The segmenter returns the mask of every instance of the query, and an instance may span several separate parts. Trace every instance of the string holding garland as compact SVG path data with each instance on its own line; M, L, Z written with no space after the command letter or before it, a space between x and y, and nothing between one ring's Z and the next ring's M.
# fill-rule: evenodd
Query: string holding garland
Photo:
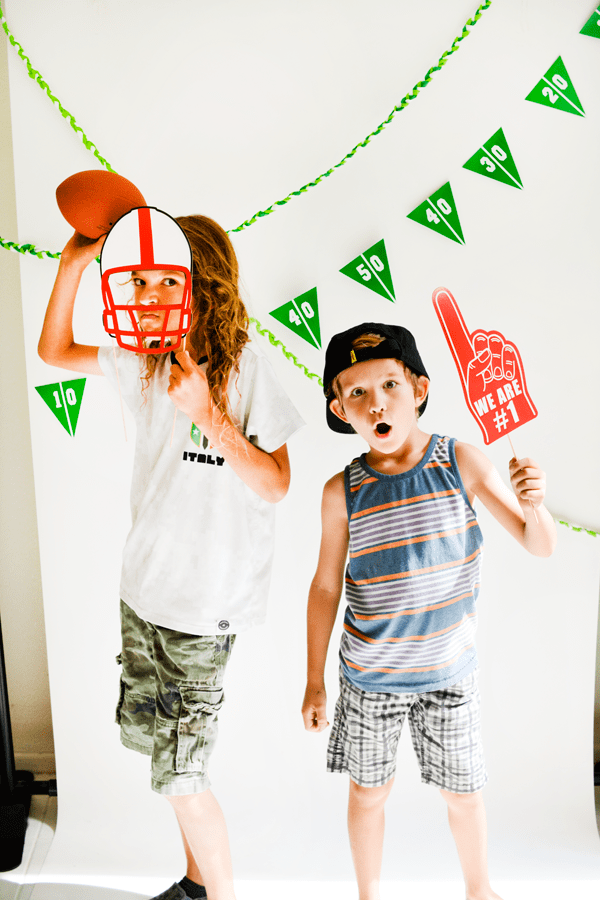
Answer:
M460 35L454 39L449 50L445 51L436 64L429 69L423 79L416 84L392 110L388 117L372 132L360 142L336 164L316 178L265 209L259 211L236 227L228 230L228 233L241 231L250 226L260 219L274 212L276 208L286 205L292 198L300 196L319 184L354 156L358 150L367 146L373 138L382 132L392 121L396 114L406 108L431 81L434 75L442 69L452 54L458 50L461 42L468 36L483 14L492 5L492 0L484 0L463 27ZM39 72L33 68L20 43L16 41L9 29L0 6L0 22L11 44L18 49L18 54L27 66L28 74L42 87L53 102L57 103L63 117L68 120L75 132L80 132L84 144L109 171L115 171L99 153L95 144L89 140L83 131L77 124L73 115L66 110L52 93ZM32 252L19 250L19 246L9 241L11 249L21 252ZM0 241L3 247L7 246L6 242Z
M58 99L51 91L48 84L43 78L40 72L33 67L30 60L25 53L22 46L14 37L9 29L2 9L0 6L0 23L8 38L11 45L16 48L19 56L25 63L29 75L46 93L52 102L57 105L63 118L67 119L72 128L76 133L80 133L82 141L87 150L91 150L94 155L107 170L111 172L115 171L110 165L105 158L101 156L96 146L86 135L83 130L77 123L73 115L67 110L62 105ZM3 242L2 246L6 246ZM46 251L39 251L43 253Z

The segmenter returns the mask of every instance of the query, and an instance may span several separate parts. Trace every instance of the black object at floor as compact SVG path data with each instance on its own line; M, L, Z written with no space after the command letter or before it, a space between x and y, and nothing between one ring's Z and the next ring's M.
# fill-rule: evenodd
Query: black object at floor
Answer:
M0 623L0 871L7 871L16 867L21 863L24 839L31 797L31 791L27 788L33 780L31 773L18 773L23 776L19 781L15 770L12 737L1 627Z
M24 841L32 794L46 794L56 797L56 781L36 782L32 773L24 771L15 771L14 756L1 627L0 622L0 872L8 871L18 867L22 860Z

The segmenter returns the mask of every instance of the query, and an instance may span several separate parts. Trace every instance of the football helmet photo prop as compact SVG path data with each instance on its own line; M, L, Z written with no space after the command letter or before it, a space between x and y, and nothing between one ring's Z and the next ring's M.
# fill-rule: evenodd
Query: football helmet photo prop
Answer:
M116 339L119 346L137 353L162 353L183 348L183 339L191 326L191 280L192 258L191 249L185 233L171 216L153 207L144 207L132 210L118 220L109 233L102 248L100 259L102 295L104 303L103 324L108 334Z

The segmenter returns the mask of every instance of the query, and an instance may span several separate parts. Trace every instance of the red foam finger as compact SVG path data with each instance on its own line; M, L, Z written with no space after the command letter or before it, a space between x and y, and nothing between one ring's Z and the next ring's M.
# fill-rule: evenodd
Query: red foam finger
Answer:
M468 363L468 375L469 383L472 383L474 377L484 374L490 367L492 360L491 352L487 348L481 351Z
M468 364L475 355L470 334L459 308L452 294L446 288L438 288L433 293L432 298L434 306L453 356L461 374L464 378Z
M508 343L506 343L503 348L502 353L502 369L504 376L504 378L511 381L516 377L518 369L518 361L515 347Z
M504 346L504 342L501 336L497 333L490 333L489 338L489 347L493 358L492 371L494 379L502 379L504 376L502 364L502 354Z

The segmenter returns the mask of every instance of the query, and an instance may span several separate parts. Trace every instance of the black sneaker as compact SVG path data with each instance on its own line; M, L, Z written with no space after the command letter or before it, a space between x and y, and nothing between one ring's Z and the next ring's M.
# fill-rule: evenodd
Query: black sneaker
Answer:
M152 900L191 900L183 889L178 883L175 883L162 893L151 899Z

